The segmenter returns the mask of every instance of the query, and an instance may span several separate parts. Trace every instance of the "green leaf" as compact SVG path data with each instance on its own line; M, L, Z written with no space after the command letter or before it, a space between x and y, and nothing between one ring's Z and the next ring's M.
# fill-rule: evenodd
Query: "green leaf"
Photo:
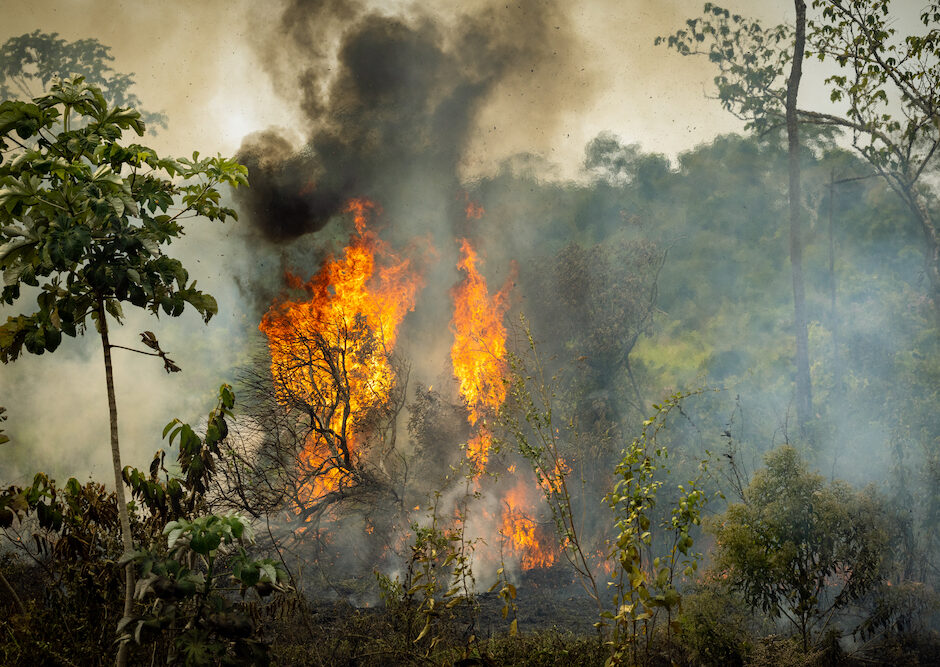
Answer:
M255 563L251 562L242 567L238 575L238 578L245 587L250 588L256 585L260 579L260 571L258 565Z
M135 110L116 107L96 116L98 123L92 127L102 128L108 125L113 125L123 129L133 129L139 136L143 136L145 129L144 124L141 120L141 114Z
M119 185L123 184L123 181L119 175L115 173L111 166L108 164L102 164L97 168L92 177L92 181L96 183L110 183L115 185Z
M167 548L172 550L178 540L184 532L184 529L181 525L172 529L167 535Z
M269 563L264 563L260 568L267 580L273 583L277 583L277 572L273 564Z
M10 286L18 284L23 278L32 268L29 264L23 263L11 265L3 271L3 278L4 286Z
M122 307L117 299L110 299L105 302L106 311L114 317L118 322L122 321L124 316Z

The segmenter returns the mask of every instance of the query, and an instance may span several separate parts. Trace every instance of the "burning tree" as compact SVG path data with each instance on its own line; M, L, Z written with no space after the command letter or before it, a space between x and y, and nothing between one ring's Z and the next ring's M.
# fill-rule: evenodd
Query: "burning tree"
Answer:
M277 422L274 430L264 430L294 450L289 471L292 479L287 485L301 522L319 515L330 505L371 489L381 488L398 498L388 473L391 467L385 460L396 453L394 421L403 404L404 388L398 379L405 374L404 366L396 364L380 339L360 313L347 320L309 324L287 317L267 331L273 359L270 371L268 392L276 405L267 405ZM284 447L267 447L266 456L284 457Z
M241 444L231 451L232 461L227 499L260 515L286 509L290 531L317 536L322 518L336 518L334 510L342 502L346 513L355 511L364 516L364 531L371 532L389 521L389 508L403 508L402 479L407 470L406 460L396 446L396 419L404 404L408 367L393 355L400 322L413 307L421 281L410 260L396 254L365 226L368 216L376 207L367 200L353 200L346 209L353 214L357 231L341 257L329 259L307 283L288 273L287 284L301 295L297 298L282 298L273 304L258 326L267 338L270 361L265 371L249 371L243 379L252 398Z

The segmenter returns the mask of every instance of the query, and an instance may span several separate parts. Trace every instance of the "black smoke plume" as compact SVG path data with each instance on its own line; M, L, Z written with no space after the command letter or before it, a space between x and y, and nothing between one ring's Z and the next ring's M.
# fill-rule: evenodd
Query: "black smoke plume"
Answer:
M292 0L282 10L278 38L262 45L264 60L280 86L294 89L306 120L306 144L297 150L277 132L269 131L246 138L239 156L249 167L252 187L238 194L252 224L269 242L285 242L321 229L349 198L363 196L376 199L394 220L414 220L408 233L425 232L445 220L458 220L459 165L481 109L496 88L510 76L554 77L543 64L575 39L555 1L531 0L485 7L472 13L446 17L417 14L390 16L360 4L327 0ZM550 96L552 84L534 86Z

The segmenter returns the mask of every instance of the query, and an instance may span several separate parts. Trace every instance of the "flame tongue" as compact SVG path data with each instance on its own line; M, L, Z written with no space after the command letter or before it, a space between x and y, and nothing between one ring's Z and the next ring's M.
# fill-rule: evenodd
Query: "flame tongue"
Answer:
M503 380L506 369L506 331L502 321L508 306L506 287L491 298L484 279L477 269L478 256L468 240L461 239L461 258L457 266L466 274L464 279L452 292L455 308L452 328L455 338L451 353L452 362L460 393L468 407L470 424L475 425L485 415L495 413L505 400L506 388ZM481 467L486 463L491 442L491 437L484 423L468 444L467 455Z
M479 258L469 241L463 238L460 242L461 258L457 266L466 275L452 292L454 303L452 362L460 393L469 410L469 422L478 429L467 444L467 455L473 462L477 472L481 472L488 460L492 437L484 418L496 413L506 399L506 330L502 320L508 308L508 285L491 297L485 280L478 270ZM504 496L500 531L509 541L509 547L519 559L521 569L545 568L554 564L557 551L552 529L536 523L541 492L538 485L523 478Z
M353 214L357 232L340 258L329 259L307 283L289 273L286 278L289 287L306 291L308 297L303 301L283 300L275 303L263 317L259 329L267 335L271 357L271 368L279 401L289 406L302 403L319 411L329 427L312 433L305 444L304 459L316 473L308 490L311 501L341 487L360 454L354 431L356 417L387 400L396 378L387 354L394 348L401 320L413 308L421 280L414 270L409 259L399 257L366 226L368 216L376 207L371 201L360 199L349 202L346 210ZM337 358L343 359L342 371L337 370ZM349 410L342 408L347 401Z
M509 547L520 557L520 565L523 570L551 567L554 563L556 558L555 540L551 529L538 524L533 517L536 515L536 504L530 497L536 487L523 479L504 496L504 509L502 514L501 531L509 540Z

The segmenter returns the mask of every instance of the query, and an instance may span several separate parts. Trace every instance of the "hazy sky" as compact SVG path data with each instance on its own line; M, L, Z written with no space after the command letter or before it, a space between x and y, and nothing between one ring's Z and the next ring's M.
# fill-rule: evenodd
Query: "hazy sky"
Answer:
M469 173L490 167L493 162L518 151L537 152L569 168L580 161L585 143L601 130L611 130L629 142L639 141L646 149L673 154L711 138L717 133L738 129L741 125L704 95L714 71L704 59L683 58L662 47L653 47L654 38L681 27L684 19L701 12L700 0L590 0L562 4L579 42L567 43L545 67L560 79L550 83L533 72L519 72L497 90L483 115L467 166ZM168 153L183 154L195 149L233 153L246 133L272 125L291 126L296 114L294 91L285 85L276 90L259 59L257 47L268 48L278 41L277 3L225 0L142 2L75 0L36 0L29 2L3 0L0 41L38 28L70 40L93 37L112 47L117 71L134 72L143 104L168 114L171 127L151 143ZM792 7L786 0L735 1L722 4L773 23L789 20ZM469 2L416 3L426 12L429 5L442 15L452 15L454 6L467 10ZM379 1L366 3L394 13L410 3ZM548 83L556 94L547 105L539 89Z
M671 156L722 133L741 129L741 124L705 96L715 72L704 59L683 58L662 47L653 47L653 39L681 27L685 18L701 12L700 0L590 0L586 2L560 2L547 20L558 21L559 41L542 45L543 60L507 73L489 93L470 131L468 149L461 154L460 171L464 178L487 173L504 158L521 151L539 154L558 165L561 176L575 175L586 143L601 131L611 131L625 140ZM168 114L169 128L146 141L164 155L187 155L193 152L234 154L246 134L278 125L299 144L304 141L298 92L290 75L306 54L282 47L281 4L233 0L134 2L78 0L0 1L0 41L38 29L72 40L90 37L112 47L115 70L135 73L136 91L147 109ZM160 445L159 428L173 417L193 418L209 409L212 391L244 356L242 342L257 327L241 305L235 281L252 270L237 253L231 230L193 228L185 240L173 246L196 279L220 300L221 315L204 329L192 313L171 324L135 314L121 331L118 344L132 344L138 331L153 329L184 369L183 377L168 376L150 359L124 355L116 361L124 461L142 467ZM54 356L26 357L0 370L0 402L11 414L4 428L14 440L0 456L0 482L26 482L28 471L44 469L108 479L107 415L100 347L92 335L81 341L67 340ZM460 13L499 9L503 3L480 1L448 3L363 2L386 13L432 14L434 20L458 22ZM776 23L790 19L791 4L785 0L739 1L725 3L732 9ZM341 14L345 0L310 0L309 5L330 5ZM326 24L319 34L328 52L331 25Z

